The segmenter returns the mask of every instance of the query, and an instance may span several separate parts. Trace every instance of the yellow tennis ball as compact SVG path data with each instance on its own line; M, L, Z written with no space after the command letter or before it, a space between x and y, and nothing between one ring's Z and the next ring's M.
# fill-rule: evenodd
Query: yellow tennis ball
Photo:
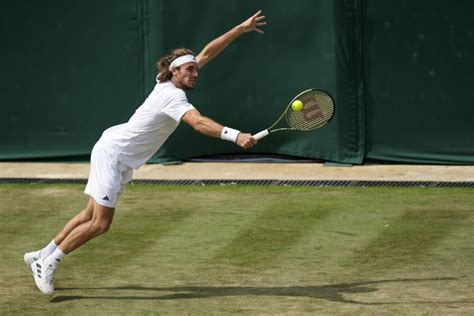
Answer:
M292 106L291 104L293 110L297 112L301 111L303 107L303 103L299 100L296 100L292 102Z

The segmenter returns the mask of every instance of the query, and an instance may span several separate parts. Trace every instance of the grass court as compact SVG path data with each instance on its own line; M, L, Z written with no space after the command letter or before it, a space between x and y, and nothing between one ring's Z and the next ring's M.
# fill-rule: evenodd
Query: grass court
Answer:
M84 185L0 185L0 247L1 251L0 314L161 314L189 314L202 315L225 314L257 314L416 315L474 314L474 195L472 189L438 188L334 188L231 186L184 187L174 186L129 185L119 202L111 231L65 257L57 270L55 295L47 298L37 290L33 280L22 259L23 253L45 246L70 218L86 205L87 197L82 193Z

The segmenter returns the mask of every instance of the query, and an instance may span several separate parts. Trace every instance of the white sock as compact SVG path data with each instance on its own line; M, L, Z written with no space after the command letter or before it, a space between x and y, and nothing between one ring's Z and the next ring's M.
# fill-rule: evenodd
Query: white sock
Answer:
M45 263L51 263L55 265L57 265L65 255L65 254L58 246L51 255L50 255L46 258L44 260Z
M39 251L39 257L41 258L45 258L52 254L55 250L56 250L57 246L54 241L54 238L49 244Z

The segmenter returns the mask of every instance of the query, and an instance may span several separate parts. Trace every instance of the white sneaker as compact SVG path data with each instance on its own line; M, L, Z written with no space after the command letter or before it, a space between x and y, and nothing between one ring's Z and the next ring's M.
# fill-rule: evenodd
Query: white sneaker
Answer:
M41 292L46 295L52 295L54 292L54 278L56 270L56 266L51 263L45 263L43 258L38 260L31 263L31 267L35 281L36 285Z
M35 251L33 252L25 253L24 256L24 261L27 267L31 272L33 274L34 274L32 269L31 266L33 262L37 261L41 258L40 255L40 251Z

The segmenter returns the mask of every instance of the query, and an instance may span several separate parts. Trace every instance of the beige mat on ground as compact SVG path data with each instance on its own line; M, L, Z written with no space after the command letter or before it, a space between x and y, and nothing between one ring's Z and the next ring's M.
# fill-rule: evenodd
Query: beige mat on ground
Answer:
M156 179L165 180L188 179L196 180L205 179L264 179L287 180L357 180L380 181L415 181L470 182L474 181L474 166L447 166L403 165L370 165L346 167L328 167L318 163L182 163L184 164L164 166L156 164L144 166L135 172L134 179ZM0 178L54 178L59 179L88 178L89 164L85 163L0 163Z

